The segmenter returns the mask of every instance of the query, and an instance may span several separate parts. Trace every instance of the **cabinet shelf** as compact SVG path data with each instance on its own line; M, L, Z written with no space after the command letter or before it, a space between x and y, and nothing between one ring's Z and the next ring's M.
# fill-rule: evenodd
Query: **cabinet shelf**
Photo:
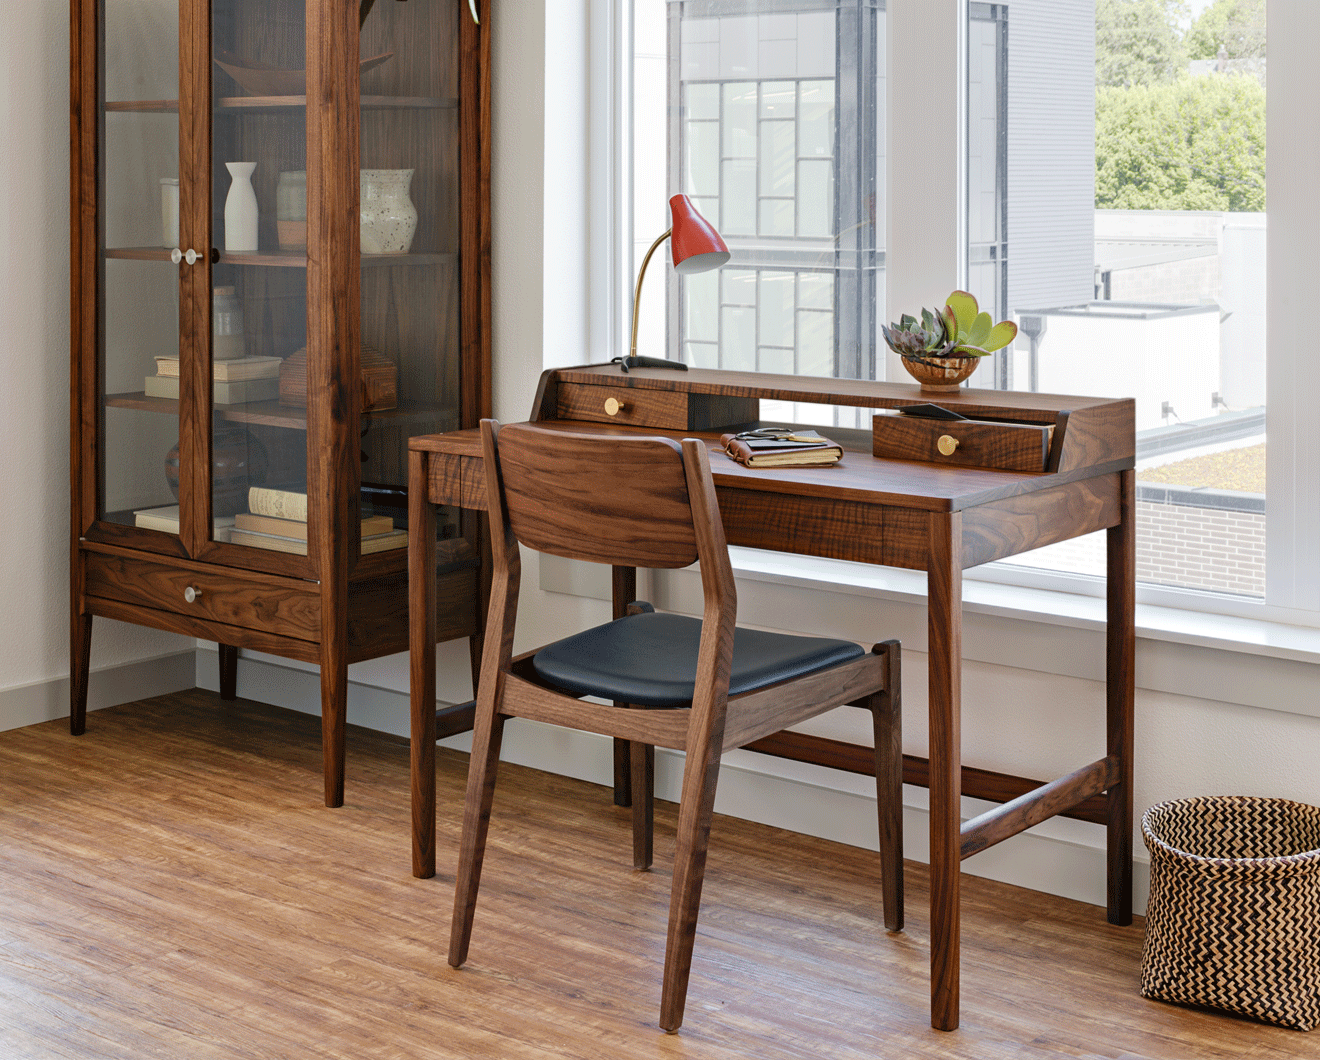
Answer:
M277 400L236 405L216 404L212 406L215 418L235 423L306 431L306 412L305 408L282 406ZM363 414L373 422L386 423L392 426L425 425L428 431L456 430L461 426L458 414L435 405L416 403L405 403L394 409L377 411ZM177 416L179 402L173 399L150 397L141 391L106 395L105 406L132 409Z
M222 97L216 101L216 111L239 113L252 110L304 110L308 102L305 95L292 96L258 96ZM457 109L457 98L440 97L361 96L360 107L370 110L424 110ZM163 113L177 113L179 108L178 99L176 100L105 101L104 108L107 112Z
M308 262L305 251L259 251L248 253L220 253L219 264L296 268L305 268ZM434 265L457 265L459 256L455 253L361 254L360 263L362 268L425 266ZM104 250L105 257L113 259L169 262L171 249L162 247L115 247Z

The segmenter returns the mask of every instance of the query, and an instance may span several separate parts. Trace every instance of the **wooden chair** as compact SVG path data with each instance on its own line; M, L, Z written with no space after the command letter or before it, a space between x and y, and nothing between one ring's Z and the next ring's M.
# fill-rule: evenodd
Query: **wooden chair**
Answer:
M673 1032L682 1022L721 753L844 704L870 709L874 718L884 924L891 932L902 928L901 739L898 641L883 641L868 652L854 643L735 628L735 587L705 445L698 440L589 435L481 421L494 559L490 609L480 676L448 961L457 969L467 958L505 718L514 715L633 741L633 749L659 746L686 751L678 825L659 1025ZM512 650L520 575L519 543L539 552L621 566L680 569L699 559L705 605L702 619L656 613L647 605L633 605L626 617L514 658ZM634 767L634 790L649 809L649 777ZM582 701L588 694L616 705Z

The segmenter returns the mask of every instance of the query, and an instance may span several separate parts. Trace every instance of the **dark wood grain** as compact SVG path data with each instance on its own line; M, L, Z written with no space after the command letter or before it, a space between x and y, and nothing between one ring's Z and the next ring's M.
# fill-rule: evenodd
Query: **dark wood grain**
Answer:
M237 698L237 675L238 647L221 643L218 647L219 679L219 695L222 700L231 701Z
M1092 763L963 823L961 829L961 858L967 858L1101 793L1112 785L1117 775L1117 759L1108 757Z
M612 386L586 386L564 383L557 388L558 399L557 418L563 420L577 420L634 425L682 431L688 428L688 402L686 394L672 391L632 391ZM606 401L618 402L616 413L611 414L606 407Z
M1120 474L1120 523L1107 531L1106 726L1108 755L1117 761L1117 780L1108 790L1107 854L1108 862L1107 914L1110 923L1124 925L1132 923L1133 788L1135 767L1135 562L1136 548L1134 471Z
M877 806L882 883L882 898L885 928L890 931L901 931L904 925L903 810L902 787L903 783L901 646L898 640L888 640L873 647L872 652L881 656L884 662L883 688L870 696L861 704L871 710L873 718L873 736L872 767L877 783Z
M961 700L962 631L961 626L962 563L959 555L962 513L929 515L928 626L928 693L930 777L931 958L931 1026L948 1032L958 1027L960 1000L960 914Z
M1121 517L1119 498L1119 473L1068 483L1033 493L968 508L963 513L962 561L965 569L1117 525Z
M613 743L614 805L636 807L634 814L634 831L635 869L649 866L653 823L652 796L647 794L645 805L638 807L634 800L633 766L637 756L627 740L614 739ZM611 592L612 618L617 619L633 612L629 609L637 600L637 571L634 566L611 566ZM654 749L644 754L649 777L653 777ZM623 708L628 705L616 701L615 706ZM639 864L644 859L647 866Z
M664 439L629 439L623 442L591 436L549 432L533 425L511 425L501 432L501 467L513 532L527 547L565 557L636 567L675 568L690 565L698 558L686 483L675 443ZM667 451L672 460L662 463L656 457L659 450ZM635 517L640 505L647 511L645 521Z
M424 475L422 453L410 453L409 534L409 570L408 605L410 637L410 791L413 826L412 845L412 872L415 877L430 878L435 872L435 807L436 682L434 662L436 623L436 595L432 590L435 565L435 512L423 489L417 487ZM429 656L432 665L422 665L422 660Z
M886 458L925 461L938 465L973 466L1024 472L1045 472L1052 426L971 420L951 421L914 416L883 410L872 417L873 455ZM953 440L957 447L947 454L939 448L940 440L946 437Z

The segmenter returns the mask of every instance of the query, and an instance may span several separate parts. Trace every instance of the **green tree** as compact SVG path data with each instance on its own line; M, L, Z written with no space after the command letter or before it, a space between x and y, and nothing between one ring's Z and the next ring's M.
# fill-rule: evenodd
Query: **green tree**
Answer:
M1216 57L1222 44L1229 59L1264 58L1266 54L1266 0L1216 0L1192 22L1185 39L1190 59L1211 59Z
M1179 29L1179 20L1187 15L1184 0L1096 0L1096 86L1126 87L1171 82L1186 68L1186 54Z
M1097 89L1096 124L1096 207L1110 209L1265 211L1265 90L1254 77L1239 75L1183 77L1174 83L1127 88L1101 87Z

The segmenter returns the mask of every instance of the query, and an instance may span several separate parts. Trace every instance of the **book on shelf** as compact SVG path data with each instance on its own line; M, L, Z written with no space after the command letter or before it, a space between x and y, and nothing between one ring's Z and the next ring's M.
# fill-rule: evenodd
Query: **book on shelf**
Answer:
M250 487L248 508L251 514L301 522L305 523L307 519L307 493L264 487Z
M135 525L140 528L152 529L174 534L180 533L180 506L176 505L134 510ZM213 516L213 540L222 542L229 541L236 517L232 516Z
M233 529L230 539L231 543L306 556L309 544L306 539L238 529ZM407 543L407 530L393 529L387 532L361 537L361 554L370 554L404 547Z
M212 378L214 382L234 382L265 378L278 378L282 358L273 356L252 356L229 360L212 360ZM180 373L180 359L176 356L161 356L155 358L157 376L178 378Z
M729 458L748 467L822 466L837 463L843 456L842 447L812 430L794 431L752 431L741 434L726 434L721 436L720 443Z
M235 527L243 531L267 534L306 541L307 537L307 523L303 521L264 515L249 512L238 514L235 518ZM392 516L382 515L374 515L362 517L360 533L362 538L383 534L395 529Z
M214 381L212 387L214 404L234 404L272 400L278 397L278 376L229 382ZM144 378L144 396L178 400L180 391L180 382L177 376L153 376Z

